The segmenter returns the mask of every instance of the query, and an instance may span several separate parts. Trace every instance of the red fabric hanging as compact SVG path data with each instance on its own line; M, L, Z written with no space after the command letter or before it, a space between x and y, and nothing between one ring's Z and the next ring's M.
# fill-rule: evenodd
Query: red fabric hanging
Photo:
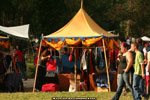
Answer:
M72 47L72 50L69 57L69 62L73 62L71 61L75 58L73 58L74 56L73 55L74 51L74 47Z

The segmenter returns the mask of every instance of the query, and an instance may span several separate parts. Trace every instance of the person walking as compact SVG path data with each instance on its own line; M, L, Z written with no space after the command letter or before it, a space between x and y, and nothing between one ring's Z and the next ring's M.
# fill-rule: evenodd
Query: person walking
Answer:
M133 95L135 99L136 100L141 100L141 96L142 96L146 99L144 100L148 100L148 97L144 91L142 91L142 89L140 88L142 88L140 84L142 84L143 79L145 79L144 66L144 58L142 52L141 53L138 49L138 44L136 43L132 43L131 46L132 52L133 50L136 54L135 61L134 71L135 69L133 77L133 89L134 95Z
M129 52L127 48L128 48L128 47L127 43L123 42L122 41L121 47L121 51L123 54L121 58L120 59L120 77L119 78L117 91L113 98L110 100L119 100L121 94L124 86L126 83L126 85L130 90L132 93L133 95L133 90L131 85L129 81L129 73L133 63L132 55L131 52Z

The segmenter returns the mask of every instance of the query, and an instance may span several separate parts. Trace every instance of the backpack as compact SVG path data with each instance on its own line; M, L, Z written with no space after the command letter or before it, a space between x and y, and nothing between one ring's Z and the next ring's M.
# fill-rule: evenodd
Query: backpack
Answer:
M42 92L54 92L59 91L59 89L58 84L52 83L48 83L50 84L44 84L42 87Z

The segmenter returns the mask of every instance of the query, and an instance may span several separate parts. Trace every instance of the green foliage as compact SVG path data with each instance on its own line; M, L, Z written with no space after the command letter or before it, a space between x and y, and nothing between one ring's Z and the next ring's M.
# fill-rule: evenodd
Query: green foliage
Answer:
M56 31L65 25L77 12L80 8L81 4L80 5L81 0L2 0L0 4L0 25L9 26L20 25L29 23L30 25L30 32L29 34L34 36L35 37L39 38L42 34L46 35L52 33ZM108 31L113 30L115 30L116 33L120 33L120 38L123 39L127 36L139 37L145 35L150 36L149 34L150 30L150 1L148 0L84 0L84 8L87 12L95 21L97 23L103 28Z

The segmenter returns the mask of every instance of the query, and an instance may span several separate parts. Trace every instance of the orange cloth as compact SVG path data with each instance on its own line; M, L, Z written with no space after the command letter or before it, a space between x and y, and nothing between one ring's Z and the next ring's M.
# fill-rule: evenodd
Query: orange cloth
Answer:
M81 42L81 38L77 39L79 40L69 39L65 39L65 40L68 45L79 45Z
M114 45L113 47L113 40L112 39L109 41L108 48L113 49Z
M116 42L113 38L113 40L115 47L118 47L120 42L119 38Z
M90 46L94 44L102 39L102 37L98 37L100 38L88 38L84 41L82 41L82 44L86 46Z
M106 48L109 48L109 41L110 40L106 39L104 41Z
M96 42L96 45L100 47L101 46L103 46L102 38L100 41Z
M3 46L4 48L8 48L10 44L9 41L3 42L5 41L1 41L0 44L0 46Z
M57 44L54 40L50 42L49 42L46 40L45 42L50 46L53 48L56 48L54 49L59 50L64 46L65 42L61 41L58 41Z

